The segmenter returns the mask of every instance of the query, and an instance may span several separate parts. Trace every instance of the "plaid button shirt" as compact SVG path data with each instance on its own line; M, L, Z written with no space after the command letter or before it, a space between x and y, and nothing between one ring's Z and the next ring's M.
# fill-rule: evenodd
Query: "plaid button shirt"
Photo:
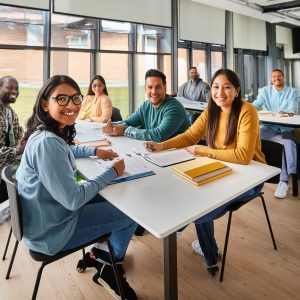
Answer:
M19 160L17 157L16 152L16 148L7 147L6 144L6 137L5 133L6 129L6 125L5 118L6 118L5 109L3 104L1 100L0 101L0 180L1 178L1 172L4 167L10 164L12 165L16 164ZM13 119L12 126L16 144L19 142L22 136L23 132L22 128L19 124L19 121L17 116L14 110L10 107L7 109L11 110Z

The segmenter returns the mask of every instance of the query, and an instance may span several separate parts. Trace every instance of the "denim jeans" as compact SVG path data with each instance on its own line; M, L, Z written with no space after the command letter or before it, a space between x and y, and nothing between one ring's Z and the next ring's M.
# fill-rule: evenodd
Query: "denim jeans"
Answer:
M122 262L124 258L131 238L138 225L126 215L116 208L105 199L99 195L97 195L79 210L79 215L76 227L71 238L61 251L67 250L81 245L108 233L111 233L109 240L114 252L115 257L117 262Z
M288 182L288 175L291 174L296 174L297 172L297 146L295 142L289 139L282 139L282 137L281 132L278 132L269 126L264 126L264 125L260 127L261 139L274 141L283 144L284 146L286 161L283 156L282 163L282 165L280 177L280 180Z
M234 203L241 202L247 202L251 200L260 193L263 187L263 184L260 184L227 203L215 210L194 221L199 242L201 248L204 254L205 259L207 266L211 266L217 263L218 254L217 256L218 248L214 236L214 225L213 220L217 219L226 214L228 210L227 211L228 206Z

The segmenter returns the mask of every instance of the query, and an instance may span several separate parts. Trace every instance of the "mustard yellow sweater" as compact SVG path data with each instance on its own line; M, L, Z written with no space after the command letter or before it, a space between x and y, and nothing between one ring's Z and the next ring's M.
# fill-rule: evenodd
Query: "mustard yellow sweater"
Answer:
M229 113L221 112L218 129L215 138L215 150L206 146L197 145L196 152L197 155L205 156L225 161L242 164L249 164L251 160L266 163L264 155L261 150L259 121L256 109L252 104L243 101L243 102L238 122L237 131L234 141L229 145L225 147L224 143L226 135ZM161 143L164 145L165 149L174 148L181 148L197 144L201 138L205 136L208 118L208 112L206 109L188 130L173 138Z

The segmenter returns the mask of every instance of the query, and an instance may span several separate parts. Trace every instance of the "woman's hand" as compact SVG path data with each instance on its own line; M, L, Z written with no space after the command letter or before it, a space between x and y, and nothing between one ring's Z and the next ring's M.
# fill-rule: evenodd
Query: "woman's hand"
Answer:
M115 152L111 150L105 150L98 148L96 148L96 155L98 158L105 159L111 159L118 156L119 155Z
M125 168L125 164L123 159L119 159L121 160L117 160L112 164L114 165L112 165L115 170L117 173L118 177L122 175L124 172Z
M187 151L192 154L194 155L198 154L196 153L198 146L199 145L192 145L194 146L190 146L186 148Z
M161 151L165 150L164 146L160 143L157 143L148 141L143 144L146 150L147 150L151 152Z

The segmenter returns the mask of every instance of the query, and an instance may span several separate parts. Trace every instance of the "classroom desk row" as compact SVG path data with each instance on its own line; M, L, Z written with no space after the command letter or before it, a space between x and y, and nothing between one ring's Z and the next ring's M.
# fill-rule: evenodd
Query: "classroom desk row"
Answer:
M230 163L226 163L233 169L233 173L220 179L198 187L173 173L170 167L161 168L145 161L148 166L154 171L155 175L111 185L100 191L100 194L116 207L145 228L156 237L163 240L164 262L164 299L173 300L178 299L177 269L177 250L176 231L186 225L224 204L275 175L280 173L280 169L253 161L248 165L242 165ZM120 154L137 155L132 151L133 147L141 146L142 142L124 137L109 137L112 143L111 148ZM85 178L90 179L99 174L100 166L96 161L90 158L77 159L77 169ZM139 155L135 159L144 160ZM86 126L82 122L79 126Z

